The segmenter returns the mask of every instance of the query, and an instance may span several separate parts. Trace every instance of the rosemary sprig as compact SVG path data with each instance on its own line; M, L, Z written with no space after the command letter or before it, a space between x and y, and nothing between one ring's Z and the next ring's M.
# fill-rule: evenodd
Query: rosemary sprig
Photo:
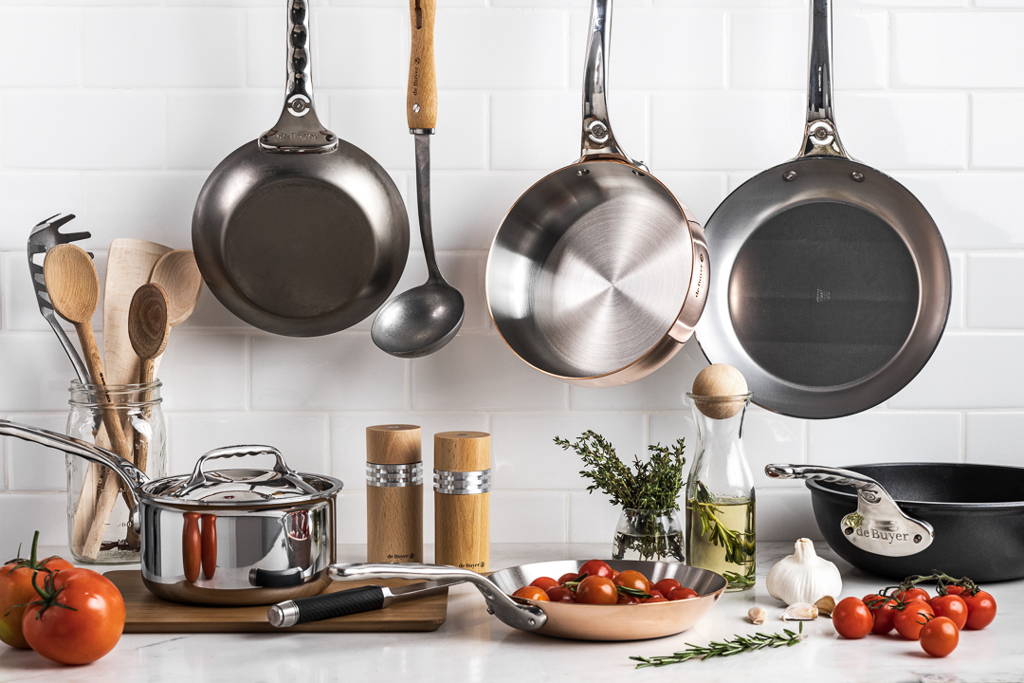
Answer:
M747 635L735 635L731 638L721 641L713 641L704 647L685 642L688 647L670 655L649 657L631 656L630 659L638 662L635 668L658 667L694 660L703 660L715 657L724 657L769 648L790 647L799 643L804 639L802 623L797 632L785 628L781 633L758 633Z
M725 571L721 573L727 582L730 588L737 588L746 589L754 586L756 582L755 566L751 565L746 573L742 574L738 572Z
M700 534L705 541L724 548L726 561L731 563L740 565L750 562L755 552L755 545L753 539L745 532L727 528L718 517L722 511L715 503L714 499L707 487L701 481L696 481L695 496L690 502L693 511L697 514L700 527Z

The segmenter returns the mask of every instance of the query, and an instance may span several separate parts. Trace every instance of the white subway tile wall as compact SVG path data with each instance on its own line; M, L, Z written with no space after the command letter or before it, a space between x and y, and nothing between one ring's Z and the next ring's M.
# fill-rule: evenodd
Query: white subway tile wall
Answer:
M347 481L341 505L342 541L359 542L364 537L363 430L369 423L408 422L424 425L424 458L429 469L434 431L482 429L494 434L493 541L608 542L618 514L600 494L587 495L576 458L550 442L591 428L609 435L625 458L653 443L696 436L682 396L705 361L694 344L649 379L616 389L571 388L528 369L500 342L487 315L482 283L487 247L505 211L529 183L576 157L587 0L440 0L437 30L440 113L434 145L434 222L441 266L467 297L467 319L460 338L433 357L410 361L385 356L369 342L369 321L329 338L302 340L265 335L240 323L205 292L193 320L175 332L163 368L172 470L183 471L207 448L240 441L276 443L299 468L333 473ZM1024 0L838 0L835 31L838 121L850 153L904 181L934 214L951 252L955 292L948 332L930 364L904 391L865 415L812 423L750 409L745 440L759 490L758 524L763 538L818 535L803 486L764 478L762 464L775 461L845 464L882 460L1022 463L1024 384L1016 377L1024 350L1024 227L1018 203L1024 183L1024 49ZM24 257L24 239L34 222L57 211L76 212L101 269L110 239L131 236L187 248L193 202L206 175L223 156L269 127L279 112L284 75L284 0L0 0L0 415L55 428L63 426L69 365L36 311ZM611 69L612 115L622 146L649 165L704 222L726 193L755 172L790 157L798 147L804 103L807 0L618 0ZM313 0L314 73L318 110L335 131L380 159L406 197L416 229L412 147L404 117L408 24L405 0ZM5 438L0 445L0 545L11 548L39 526L53 544L63 538L63 457ZM417 237L399 291L426 277ZM431 496L426 496L426 534L432 536Z

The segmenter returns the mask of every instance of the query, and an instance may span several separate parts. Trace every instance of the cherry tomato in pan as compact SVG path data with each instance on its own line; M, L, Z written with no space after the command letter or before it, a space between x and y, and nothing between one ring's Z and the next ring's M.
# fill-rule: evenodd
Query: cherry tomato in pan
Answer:
M681 600L698 597L698 593L690 588L680 586L669 591L665 596L668 600L673 601Z
M980 590L972 595L965 592L962 596L968 608L968 616L966 624L966 629L971 630L979 630L984 628L994 620L997 610L997 606L994 597L986 591Z
M571 603L575 601L573 592L563 586L556 586L547 590L548 597L551 602L567 602Z
M863 600L855 597L847 597L839 602L835 607L832 614L832 619L835 629L843 638L856 639L862 638L872 631L874 620L872 613Z
M548 592L552 588L558 586L559 584L556 580L550 577L543 576L536 579L529 584L532 586L538 587Z
M590 560L582 565L578 571L580 575L594 576L607 578L611 579L615 571L606 562L599 560Z
M937 617L946 617L952 620L956 625L958 629L963 629L967 622L969 613L967 604L962 596L948 594L943 596L939 596L931 599L929 603Z
M650 581L641 572L633 570L626 570L619 573L613 580L615 585L648 593L652 590Z
M920 633L920 640L923 650L933 657L945 657L957 647L959 639L959 629L952 619L940 616L933 619L923 626Z
M536 601L549 601L549 597L546 591L541 588L532 585L530 586L524 586L513 593L513 597Z
M601 576L591 575L582 580L576 589L576 602L595 605L609 605L616 604L618 597L618 591L616 586L610 578Z
M668 595L673 588L680 588L681 586L680 582L675 579L670 578L666 578L659 581L653 585L653 589L658 591L664 595Z
M628 605L637 604L641 603L641 598L623 593L620 593L618 597L617 604L623 605L630 604Z
M873 624L872 633L882 635L888 634L894 627L893 620L897 603L896 599L889 597L885 597L878 594L868 594L863 599L864 603L868 606L872 613L873 617Z
M898 609L894 615L894 625L899 635L908 640L919 640L923 626L934 616L934 611L927 602L916 600L905 605L902 609Z
M563 585L570 581L576 581L579 577L579 573L570 572L562 575L557 581L558 585Z

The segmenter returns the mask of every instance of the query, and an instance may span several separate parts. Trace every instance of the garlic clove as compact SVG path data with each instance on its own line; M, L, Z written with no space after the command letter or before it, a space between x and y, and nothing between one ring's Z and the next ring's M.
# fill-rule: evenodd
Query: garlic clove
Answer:
M814 602L814 606L818 608L820 615L830 617L835 607L836 603L834 597L827 595Z
M810 621L816 619L819 613L819 608L810 603L802 602L791 604L787 607L782 616L783 621Z
M763 624L767 616L767 610L762 607L755 606L748 610L747 619L753 624L758 625Z

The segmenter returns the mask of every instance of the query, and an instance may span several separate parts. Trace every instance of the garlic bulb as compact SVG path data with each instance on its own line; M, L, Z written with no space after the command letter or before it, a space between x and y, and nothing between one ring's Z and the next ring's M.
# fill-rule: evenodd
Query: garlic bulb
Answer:
M789 605L796 603L813 603L820 598L827 595L836 596L841 594L842 582L838 568L833 563L818 556L810 539L802 538L796 541L794 554L784 558L774 565L767 576L766 587L770 595Z

